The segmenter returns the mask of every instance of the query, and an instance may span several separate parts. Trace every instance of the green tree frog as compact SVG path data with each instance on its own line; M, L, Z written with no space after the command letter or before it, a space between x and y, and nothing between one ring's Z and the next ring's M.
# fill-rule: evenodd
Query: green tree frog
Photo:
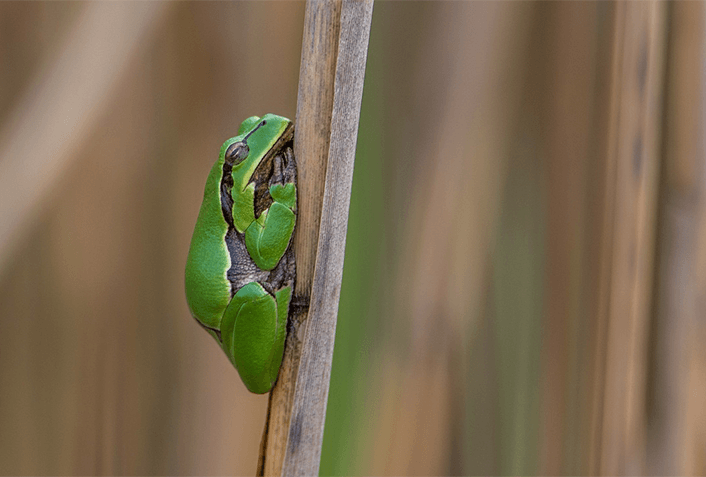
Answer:
M241 124L236 137L229 139L222 145L219 156L207 179L202 203L193 234L186 265L185 282L187 302L194 318L217 341L239 373L246 387L253 393L266 393L274 386L282 360L289 309L295 277L295 265L291 242L295 226L297 209L296 164L292 149L294 125L284 117L268 114L261 117L251 116Z

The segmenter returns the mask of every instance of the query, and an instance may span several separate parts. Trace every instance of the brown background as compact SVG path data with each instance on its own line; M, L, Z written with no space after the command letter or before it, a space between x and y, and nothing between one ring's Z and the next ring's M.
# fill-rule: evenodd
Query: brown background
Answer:
M378 2L374 10L350 216L345 270L322 463L322 474L706 474L706 224L704 212L704 7L702 3ZM0 474L253 474L268 398L248 393L216 344L192 322L183 295L183 267L206 176L221 144L247 116L272 112L294 118L304 3L79 3L1 2L0 7L0 182L0 349Z

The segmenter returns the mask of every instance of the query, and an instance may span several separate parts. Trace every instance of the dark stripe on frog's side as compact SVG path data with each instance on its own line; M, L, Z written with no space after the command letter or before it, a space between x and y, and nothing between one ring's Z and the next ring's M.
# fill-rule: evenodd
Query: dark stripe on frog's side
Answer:
M269 273L259 269L248 253L244 241L244 235L237 232L235 228L232 212L233 201L231 193L234 184L232 174L232 164L224 160L220 186L221 211L228 227L225 237L226 246L230 255L231 265L226 274L228 280L230 284L230 293L231 299L239 289L248 283L266 279Z
M227 161L224 161L220 185L220 197L222 213L229 229L234 228L234 224L232 212L233 201L231 193L234 183L232 175L232 169L233 165Z

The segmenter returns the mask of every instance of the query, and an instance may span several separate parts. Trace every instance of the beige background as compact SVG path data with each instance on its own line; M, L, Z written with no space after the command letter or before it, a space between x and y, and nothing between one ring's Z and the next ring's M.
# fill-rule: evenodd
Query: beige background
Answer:
M706 229L704 223L703 78L704 7L699 3L377 2L374 11L350 217L345 271L322 464L322 474L706 474L706 352ZM268 398L249 394L220 350L190 317L183 294L183 267L206 176L222 142L250 115L271 112L294 118L304 5L292 2L61 3L0 2L0 402L0 474L253 474Z

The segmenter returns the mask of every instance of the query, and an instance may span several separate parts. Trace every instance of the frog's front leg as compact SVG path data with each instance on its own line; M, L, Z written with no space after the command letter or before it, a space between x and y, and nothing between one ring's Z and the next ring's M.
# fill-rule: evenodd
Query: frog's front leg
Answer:
M259 282L251 282L239 289L235 294L225 311L221 325L221 336L223 348L233 364L237 368L244 383L251 392L260 394L268 392L275 383L282 360L286 331L286 326L289 304L291 297L291 286L287 286L275 292L274 296L266 291Z
M280 260L287 248L295 226L296 196L296 188L293 182L296 171L291 148L287 148L282 155L277 155L274 159L274 170L270 183L269 192L273 201L269 208L262 212L260 216L251 224L245 232L245 240L248 252L256 264L263 270L272 270Z
M296 171L296 166L292 149L291 147L287 147L280 155L275 156L274 160L272 177L271 176L269 185L279 184L284 185L288 183L292 183L295 181Z

